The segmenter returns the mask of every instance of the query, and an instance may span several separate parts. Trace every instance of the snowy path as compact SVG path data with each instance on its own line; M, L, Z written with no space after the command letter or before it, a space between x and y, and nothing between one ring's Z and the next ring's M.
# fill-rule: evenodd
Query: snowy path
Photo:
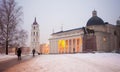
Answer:
M20 63L10 68L3 72L120 72L120 66L119 62L120 58L120 54L115 54L107 53L109 54L105 53L106 54L99 53L101 54L68 54L64 55L66 54L56 55L41 55L34 58L26 62Z
M8 55L3 54L1 55L0 53L0 62L3 61L4 61L15 58L18 56L12 54Z

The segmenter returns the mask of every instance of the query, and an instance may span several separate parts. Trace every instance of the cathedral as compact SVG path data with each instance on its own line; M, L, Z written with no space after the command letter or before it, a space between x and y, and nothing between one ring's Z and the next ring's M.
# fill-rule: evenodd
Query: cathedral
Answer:
M39 33L39 25L36 20L36 17L35 19L31 27L32 27L31 32L31 52L34 48L39 54L40 52L40 46L39 43L40 45L39 38L40 38Z
M85 27L72 29L71 30L61 31L54 33L51 34L51 38L49 39L50 47L50 53L52 54L56 53L57 54L68 53L72 53L89 52L120 52L120 19L117 20L116 25L113 25L107 22L103 22L105 21L101 18L99 16L98 18L97 11L93 10L95 11L92 11L92 16L87 22Z

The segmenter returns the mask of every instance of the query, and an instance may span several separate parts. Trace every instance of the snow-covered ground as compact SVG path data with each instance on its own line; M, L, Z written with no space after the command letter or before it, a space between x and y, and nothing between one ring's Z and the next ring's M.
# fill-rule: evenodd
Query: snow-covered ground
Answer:
M3 61L9 60L10 59L18 57L17 56L13 54L6 55L4 54L0 54L0 62Z
M26 62L20 63L6 70L5 72L120 72L120 54L112 53L94 53L96 54L88 53L80 53L76 54L65 54L49 55L43 55L37 56L30 60Z
M5 54L0 54L0 62L3 61L9 60L14 58L18 58L16 57L18 56L13 53L7 55ZM32 54L28 54L24 55L22 53L22 57L27 55L31 55Z

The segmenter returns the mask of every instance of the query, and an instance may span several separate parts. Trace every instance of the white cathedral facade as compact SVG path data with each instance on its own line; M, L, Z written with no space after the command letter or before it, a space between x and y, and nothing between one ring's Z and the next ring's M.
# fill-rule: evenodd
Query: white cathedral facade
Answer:
M36 52L40 53L40 39L39 41L40 37L39 30L39 25L36 21L36 17L35 19L31 27L32 27L31 32L31 52L34 48L36 51Z
M88 20L86 26L81 28L79 28L63 31L57 32L52 34L50 40L49 38L50 46L50 53L59 53L57 54L66 53L72 53L87 52L91 52L95 51L102 52L106 52L119 51L120 53L120 20L118 20L116 25L109 24L108 22L103 22L105 21L101 19L101 18L97 16L97 11L94 10L92 13L92 17Z

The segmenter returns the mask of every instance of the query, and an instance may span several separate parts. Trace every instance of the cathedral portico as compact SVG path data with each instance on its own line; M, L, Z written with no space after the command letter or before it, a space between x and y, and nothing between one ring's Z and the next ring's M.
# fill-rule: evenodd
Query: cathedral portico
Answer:
M69 33L69 30L67 33L67 31L64 33L59 34L57 35L58 34L53 34L53 37L49 39L50 41L50 47L54 48L55 49L50 49L51 54L52 53L56 53L54 52L59 53L70 53L77 52L81 52L82 48L82 37L81 32L84 33L81 31L76 29L76 32L72 31L72 29ZM70 35L66 35L66 33L68 34Z

